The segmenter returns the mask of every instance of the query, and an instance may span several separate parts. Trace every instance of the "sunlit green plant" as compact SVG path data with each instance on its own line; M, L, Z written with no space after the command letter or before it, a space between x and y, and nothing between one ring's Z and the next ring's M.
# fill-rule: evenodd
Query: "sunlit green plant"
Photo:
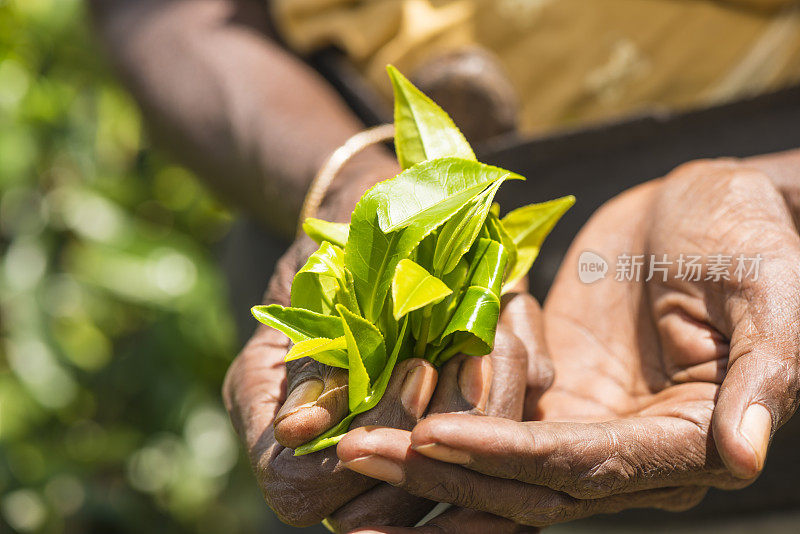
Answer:
M142 126L137 107L108 72L81 0L12 0L0 3L0 443L0 532L145 532L159 529L173 533L226 530L247 533L272 528L259 491L252 483L247 462L242 461L218 391L237 343L217 257L208 249L228 231L231 217L193 175L154 150Z
M390 65L395 98L395 146L402 173L367 190L353 211L349 225L311 219L304 221L304 231L321 245L294 278L290 307L274 305L252 307L256 319L285 333L294 343L285 361L308 357L324 364L348 370L349 415L338 425L295 450L297 456L335 445L347 431L354 416L373 408L382 397L396 362L413 357L424 358L439 367L458 353L480 356L491 353L500 312L500 296L527 275L547 234L575 201L571 196L514 210L501 219L493 197L504 181L525 179L510 171L478 162L469 144L446 113Z

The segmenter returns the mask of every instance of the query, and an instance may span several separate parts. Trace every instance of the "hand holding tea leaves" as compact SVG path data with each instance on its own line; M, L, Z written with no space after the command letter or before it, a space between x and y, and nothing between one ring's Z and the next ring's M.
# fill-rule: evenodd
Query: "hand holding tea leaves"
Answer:
M383 397L396 363L415 356L440 367L456 355L484 356L493 351L502 295L527 274L544 239L559 218L575 201L571 196L515 210L501 219L498 206L492 204L495 193L505 180L523 178L508 171L477 162L471 148L447 115L392 67L388 68L395 90L395 144L402 172L393 178L378 184L364 194L354 210L349 225L311 219L304 222L305 231L321 244L295 276L291 291L291 308L275 304L253 307L253 314L259 321L284 333L294 344L284 359L288 362L307 357L328 366L347 370L348 413L339 423L307 443L295 444L295 455L308 454L336 444L347 431L355 417L374 408Z
M283 521L298 526L312 525L327 517L335 531L346 531L365 524L413 525L435 504L342 467L333 448L295 457L292 450L336 426L349 414L348 369L332 367L303 356L283 364L291 342L276 330L261 326L231 367L223 391L232 420L245 443L267 501ZM529 295L509 292L503 298L503 307L491 354L481 357L454 355L438 372L428 361L414 357L396 364L382 400L372 409L352 418L351 427L368 424L410 429L424 413L464 411L520 420L527 372L528 381L545 390L553 376L549 361L541 356L540 336L536 332L538 306ZM351 226L309 219L305 226L307 234L323 245L311 261L310 239L298 240L280 262L268 290L266 306L304 303L304 309L314 315L313 309L345 314L353 304L345 293L358 294L354 276L351 282L345 271L329 262L347 247ZM337 198L325 197L323 213L333 220L345 220L351 215L346 199L364 191L364 184L379 178L374 169L360 167L355 160L356 174L339 179ZM419 302L411 289L423 273L404 262L395 284L384 285L386 294L404 294L408 298L398 299L398 315L407 314ZM520 266L533 261L550 226L522 224L515 234ZM416 117L433 114L451 127L443 134L464 140L443 112L404 81L409 93L406 98L417 102ZM303 340L294 345L292 357L318 349L314 341L298 347ZM430 152L438 144L427 130L419 134ZM384 325L394 318L395 305L383 308ZM341 345L341 335L327 338L334 348ZM495 226L491 235L500 235L500 244L509 240ZM328 293L312 291L317 280ZM359 353L372 354L372 349L357 347ZM327 356L344 363L340 353ZM325 277L316 277L318 272L332 273ZM433 329L443 331L441 324L433 324ZM363 170L373 175L364 180ZM467 277L458 267L452 270ZM474 276L487 276L486 270ZM426 254L437 254L435 247Z
M459 520L466 511L446 512L429 526L413 529L375 527L368 531L390 534L421 533L517 532L521 525L542 526L596 514L645 507L679 511L698 504L709 488L738 489L752 483L764 467L773 433L797 410L800 381L800 239L785 200L767 175L753 166L759 162L711 161L683 165L664 179L643 184L615 198L598 211L577 236L562 265L544 306L544 333L556 373L553 386L541 397L535 419L524 421L439 413L425 419L410 432L387 428L355 428L338 445L339 458L358 472L372 475L418 495L483 512L480 528ZM727 277L709 276L708 263L699 277L679 277L679 263L670 264L667 273L616 280L612 276L589 285L577 277L580 254L589 249L609 260L624 254L675 258L690 251L710 260L715 255L762 255L758 276L736 277L733 263ZM796 185L800 167L795 162L777 170L791 174Z

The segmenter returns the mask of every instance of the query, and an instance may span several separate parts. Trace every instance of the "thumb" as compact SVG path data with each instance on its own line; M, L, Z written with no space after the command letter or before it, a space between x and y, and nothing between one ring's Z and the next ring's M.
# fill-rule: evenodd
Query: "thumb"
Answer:
M739 289L734 296L727 295L727 318L732 327L728 370L720 389L712 420L713 434L718 451L726 466L735 477L743 479L754 479L763 469L771 437L775 431L792 416L798 406L798 346L800 342L800 277L797 271L797 263L770 258L766 260L762 274L757 281Z
M275 440L291 449L309 441L339 423L348 414L348 375L346 370L322 365L315 361L304 362L298 371L290 370L289 395L274 420ZM437 372L429 362L418 359L409 359L397 364L383 397L376 407L353 420L352 427L381 424L387 426L410 429L424 413L432 396L437 380Z
M274 437L283 446L293 449L300 445L309 441L337 424L347 415L348 409L347 370L322 365L315 361L303 362L301 369L295 371L289 370L290 380L287 397L274 420Z

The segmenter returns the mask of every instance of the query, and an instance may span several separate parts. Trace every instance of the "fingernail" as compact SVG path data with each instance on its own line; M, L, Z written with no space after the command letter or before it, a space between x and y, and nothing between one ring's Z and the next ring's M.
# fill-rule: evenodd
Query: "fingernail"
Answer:
M485 357L471 356L464 359L459 372L458 382L461 393L465 400L474 406L474 408L481 412L485 411L491 387L492 375L493 372L490 358Z
M317 401L324 388L323 381L316 379L309 379L296 386L289 395L286 401L281 408L275 418L274 424L276 425L288 416L295 412L303 406L312 404Z
M416 446L412 446L413 450L426 456L434 459L450 463L465 465L471 461L471 457L468 453L443 445L434 443Z
M348 374L347 370L337 368L324 373L322 378L323 390L317 399L314 401L317 406L325 406L331 403L335 403L339 398L342 389L347 387L348 383Z
M419 365L410 370L405 377L401 390L400 398L402 404L408 413L416 418L420 418L424 413L432 395L435 385L435 369L426 365Z
M351 470L373 478L375 478L393 484L400 484L404 479L404 473L401 467L393 461L380 457L371 455L364 457L358 458L348 462L344 463L344 466Z
M747 408L741 422L739 430L741 434L748 442L752 448L755 454L757 462L757 468L759 473L763 467L768 447L772 424L772 420L770 412L761 404L752 404Z

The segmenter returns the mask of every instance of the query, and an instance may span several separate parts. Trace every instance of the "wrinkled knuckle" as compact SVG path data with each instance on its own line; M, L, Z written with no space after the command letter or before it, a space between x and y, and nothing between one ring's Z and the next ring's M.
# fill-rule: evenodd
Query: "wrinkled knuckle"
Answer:
M281 522L294 527L305 527L312 526L320 522L324 517L315 507L313 503L305 502L302 500L302 496L289 491L282 493L265 489L265 500Z
M761 371L766 390L762 392L766 396L772 396L777 412L770 410L773 417L777 417L777 426L782 425L796 411L798 403L798 360L795 353L785 353L781 355L770 356L771 362ZM782 392L778 397L774 396L774 392Z
M578 483L572 495L583 498L597 498L620 492L630 485L631 481L642 475L635 459L630 458L621 453L618 446L619 438L610 427L604 426L605 436L605 442L611 444L609 453L601 460L588 469L581 472Z
M322 508L323 503L319 495L312 496L309 488L306 484L298 483L298 481L279 476L274 470L270 470L270 475L261 479L261 485L265 500L281 521L291 526L300 527L311 526L321 521L325 517L325 512Z
M779 386L790 386L796 384L798 367L797 359L795 354L785 354L781 356L773 356L773 363L764 371L767 384Z
M253 450L251 454L251 462L266 502L282 522L295 527L311 526L320 522L331 510L324 509L328 502L325 497L325 489L318 478L310 478L307 466L297 465L292 456L286 456L291 453L285 450L277 456L270 451L260 452Z
M629 461L619 454L614 454L581 475L574 491L569 492L575 496L581 498L593 498L604 497L618 492L628 486L637 475L636 469Z
M478 508L482 505L478 489L470 476L446 475L440 476L427 474L431 470L425 467L426 462L422 462L411 469L411 473L422 473L424 476L408 476L401 487L406 491L412 494L440 502L445 502L472 509Z
M715 160L695 160L683 164L675 168L662 179L659 186L664 201L663 208L672 209L671 205L676 202L680 204L690 204L700 197L709 195L720 183L719 177L725 165Z
M276 482L280 480L279 475L276 470L271 455L256 451L255 448L250 450L251 463L255 472L260 487L266 491L274 486Z
M766 174L756 169L744 167L739 167L727 173L727 184L735 189L743 191L759 191L767 193L775 190L772 182Z
M565 522L573 518L578 501L573 500L567 496L554 494L548 497L535 499L534 502L528 502L524 508L513 510L509 518L519 523L536 526L546 526Z
M448 484L447 490L452 496L452 502L463 503L463 506L469 508L475 508L480 504L479 502L477 489L473 483L469 480L465 480L460 484Z
M556 470L546 467L542 461L528 461L515 461L516 471L509 478L516 480L525 481L529 483L536 483L548 487L555 487ZM541 436L537 435L536 427L530 424L524 423L516 428L522 433L522 442L526 444L531 450L535 450L539 443Z
M675 168L671 174L671 176L675 178L682 177L702 177L706 175L711 171L715 171L730 164L730 160L720 159L697 159L682 164Z
M758 170L741 165L737 160L729 158L695 160L681 165L668 175L666 182L676 185L694 188L698 186L701 190L716 191L726 196L727 201L738 201L744 203L750 203L754 197L763 200L780 198L772 182L766 174Z
M693 160L682 164L676 167L672 172L667 175L665 182L674 185L683 186L698 185L706 185L710 182L718 182L720 173L727 173L735 165L735 160L724 158L717 158L715 159L703 159Z
M546 470L542 468L540 462L517 461L512 469L511 466L504 475L504 477L512 480L525 481L529 482L534 481L539 484L549 487L553 482L553 476Z

